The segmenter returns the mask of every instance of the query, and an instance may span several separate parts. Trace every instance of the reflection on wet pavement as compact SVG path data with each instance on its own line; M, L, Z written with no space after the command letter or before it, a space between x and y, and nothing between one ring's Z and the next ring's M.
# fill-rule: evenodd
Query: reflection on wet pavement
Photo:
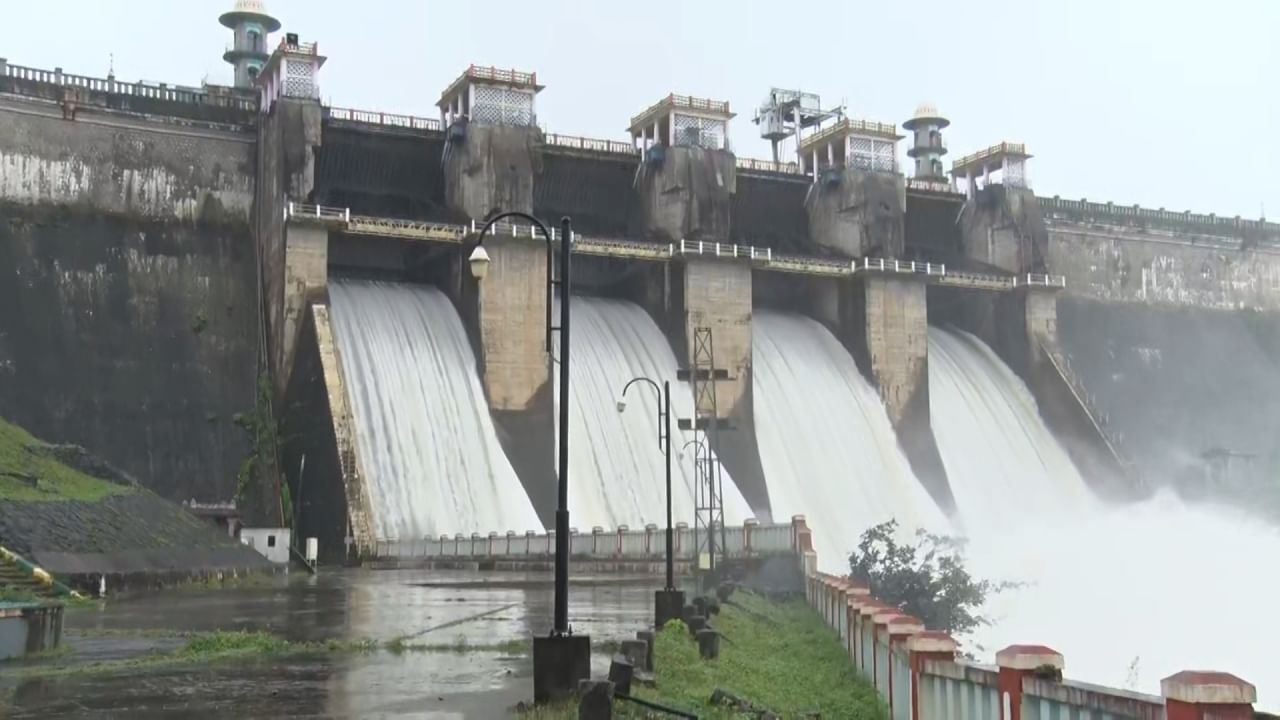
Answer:
M133 669L6 681L0 664L0 715L12 717L181 717L498 718L532 694L530 657L473 648L465 652L377 652L233 660L198 666ZM168 631L263 630L293 641L339 640L387 642L410 634L420 643L492 646L509 640L525 640L548 631L553 607L549 574L489 573L413 570L381 571L331 569L315 577L298 575L263 586L217 589L182 589L68 611L65 636L73 651L58 662L94 662L177 648L185 642ZM632 637L651 617L652 594L661 578L587 578L570 588L570 616L574 629L598 642ZM608 657L593 653L593 673L607 673Z

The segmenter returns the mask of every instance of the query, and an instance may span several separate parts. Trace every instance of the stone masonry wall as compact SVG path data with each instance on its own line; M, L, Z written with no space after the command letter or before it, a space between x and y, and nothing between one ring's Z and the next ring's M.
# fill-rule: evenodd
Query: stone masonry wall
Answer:
M1272 248L1247 248L1238 239L1178 234L1166 231L1055 221L1049 226L1049 269L1067 278L1067 292L1074 296L1105 301L1136 302L1169 307L1195 307L1226 310L1235 309L1280 310L1280 250Z
M0 100L0 274L0 412L48 440L81 444L168 498L223 502L234 496L237 468L248 450L244 434L232 422L234 415L253 409L258 347L258 291L250 222L254 183L254 140L252 134L83 108L73 121L39 101Z

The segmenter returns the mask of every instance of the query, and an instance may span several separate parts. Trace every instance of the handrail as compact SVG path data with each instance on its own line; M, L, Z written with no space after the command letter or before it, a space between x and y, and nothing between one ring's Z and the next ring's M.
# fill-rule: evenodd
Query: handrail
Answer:
M1046 217L1060 214L1075 215L1085 218L1119 218L1127 221L1161 225L1182 229L1194 225L1226 230L1256 230L1272 236L1274 242L1280 243L1280 224L1262 219L1254 220L1237 217L1221 217L1211 213L1206 215L1189 211L1178 212L1161 209L1144 208L1137 205L1128 206L1106 203L1091 202L1086 199L1072 200L1055 196L1037 198L1042 212Z
M831 137L844 133L861 133L896 140L900 137L897 131L897 126L892 124L860 119L847 118L802 139L800 148L804 150Z
M400 128L437 132L441 131L441 121L437 118L432 118L337 107L326 106L324 110L327 117L333 120Z
M741 157L736 157L736 164L739 169L786 174L802 174L802 171L797 162L784 162Z
M95 92L138 97L189 104L228 107L251 111L257 109L257 96L232 88L212 90L208 88L194 88L148 83L141 81L131 83L118 81L113 77L99 78L65 73L60 68L50 71L7 63L0 63L3 72L2 76L24 81L79 88Z
M544 137L544 143L548 145L604 153L632 155L640 155L640 150L630 143L617 141L547 133Z
M1024 143L1002 142L956 159L952 167L952 174L964 168L1002 153L1021 156L1027 156Z
M689 109L724 114L731 114L729 101L718 101L691 96L669 93L668 95L631 118L629 127L634 127L643 119L664 107Z
M1085 413L1098 435L1103 441L1114 459L1125 472L1132 474L1135 468L1118 449L1122 439L1117 435L1113 435L1105 429L1106 418L1098 412L1096 404L1072 369L1068 358L1057 350L1049 347L1040 341L1039 348L1066 384L1068 388Z
M728 260L743 260L760 267L782 272L837 276L849 276L861 273L882 273L919 276L931 283L995 290L1008 290L1018 286L1019 277L966 272L952 272L942 263L871 257L844 259L781 254L767 248L710 241L692 241L683 239L676 243L661 243L639 240L591 237L575 234L572 251L582 254L650 260L669 260L677 256L707 256ZM335 226L347 233L457 243L461 243L479 233L479 225L473 220L468 226L351 214L349 208L327 207L290 201L284 206L285 221L314 222ZM537 239L537 231L533 226L500 221L491 228L493 234ZM1038 275L1027 275L1025 282L1060 287L1066 283L1062 276ZM552 242L559 242L558 231L552 228Z

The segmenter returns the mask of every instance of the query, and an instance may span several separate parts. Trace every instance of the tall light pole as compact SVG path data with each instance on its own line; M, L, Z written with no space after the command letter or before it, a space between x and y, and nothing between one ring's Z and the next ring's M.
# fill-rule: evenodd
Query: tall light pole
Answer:
M635 377L624 386L617 406L620 413L625 409L625 397L629 388L637 382L645 383L658 394L660 403L658 414L658 437L665 459L666 523L665 533L666 549L665 587L655 593L655 630L661 630L668 620L681 617L684 604L684 594L676 589L674 579L674 547L672 505L671 409L670 382L664 381L661 390L655 381L646 377Z
M534 700L538 703L564 699L577 689L578 681L590 677L590 643L587 635L573 635L568 623L568 576L570 529L568 503L569 459L570 322L572 231L570 218L561 219L561 246L558 281L554 276L554 237L544 224L532 215L521 212L505 212L492 217L481 229L475 246L468 259L472 274L480 282L485 277L491 259L482 244L493 225L507 218L520 218L528 221L540 231L546 242L547 251L546 300L546 350L554 362L552 332L559 330L559 371L558 502L555 518L554 603L553 628L547 637L534 637ZM559 327L553 326L554 289L558 286L561 292Z

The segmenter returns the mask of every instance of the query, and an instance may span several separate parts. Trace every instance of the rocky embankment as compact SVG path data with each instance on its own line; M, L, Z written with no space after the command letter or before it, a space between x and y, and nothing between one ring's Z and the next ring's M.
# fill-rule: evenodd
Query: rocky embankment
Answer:
M96 592L99 578L106 577L108 591L166 584L187 579L269 570L270 566L261 556L180 507L135 484L129 478L77 447L44 444L15 426L0 420L0 544L70 583Z

